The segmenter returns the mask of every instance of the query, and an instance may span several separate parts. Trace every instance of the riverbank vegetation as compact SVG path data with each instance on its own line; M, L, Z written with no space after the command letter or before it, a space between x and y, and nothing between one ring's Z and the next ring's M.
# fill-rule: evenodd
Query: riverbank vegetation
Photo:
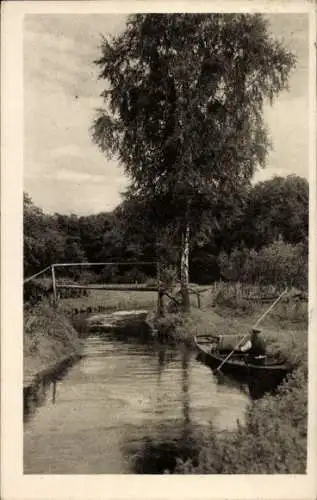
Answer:
M244 426L238 425L237 430L229 433L217 433L211 428L204 436L199 453L195 459L178 459L173 473L182 474L304 474L306 470L307 432L307 371L302 364L281 386L274 396L268 395L257 401L252 402L247 409Z
M31 379L40 371L54 365L66 357L77 354L80 350L81 344L77 333L68 318L65 317L61 311L54 308L45 301L24 311L24 336L23 343L24 365L24 377L25 381Z
M180 312L167 313L164 317L156 318L155 324L157 329L166 340L177 341L181 340L191 344L194 336L212 337L222 335L244 335L248 333L261 315L266 311L267 305L249 302L250 308L246 310L246 299L242 305L238 303L232 308L233 299L229 308L227 301L223 304L215 299L214 307L199 309L193 308L189 314L185 315ZM270 315L266 317L261 324L269 352L280 360L286 361L296 366L307 361L307 337L308 321L307 302L286 301L277 305ZM292 319L296 315L296 320Z
M223 210L221 224L212 229L206 219L200 240L191 244L189 259L190 280L203 290L211 286L213 291L199 293L202 307L213 306L215 302L236 312L249 313L257 306L255 298L269 299L282 291L286 286L293 287L307 295L308 269L308 185L305 180L294 176L285 179L277 178L248 188L240 201ZM25 195L24 202L24 266L26 275L40 270L51 263L75 261L150 261L155 254L161 263L161 282L169 290L175 287L178 276L176 265L178 254L171 244L171 238L163 239L158 247L150 233L144 230L135 206L130 201L126 201L111 213L83 217L46 214ZM156 307L155 292L130 293L60 289L59 293L66 311L87 309L95 312L103 309L150 308ZM56 276L59 283L75 284L132 283L156 284L156 266L135 264L128 266L87 267L58 270ZM49 274L25 284L24 289L24 304L35 304L52 296L52 281ZM262 207L261 220L254 221L249 215L254 204ZM298 302L288 312L294 321L303 314ZM190 305L197 306L197 296L190 295ZM272 202L284 204L273 212ZM244 220L243 233L240 225Z
M246 188L230 206L215 207L210 215L206 214L199 238L191 243L189 259L190 281L203 285L219 281L238 281L245 284L259 283L277 285L293 285L301 289L307 289L308 217L308 184L306 180L296 176L290 176L284 179L279 177ZM62 262L153 261L153 256L162 263L163 271L171 268L178 278L176 266L178 255L177 249L173 246L172 235L166 235L158 242L151 232L144 229L139 205L127 200L112 212L80 217L75 215L47 214L33 203L26 193L24 199L24 272L26 277L54 263ZM156 275L156 266L146 265L114 266L62 270L58 277L82 283L139 283L153 281ZM213 216L217 218L217 227L212 224ZM261 213L261 217L252 215L253 211Z

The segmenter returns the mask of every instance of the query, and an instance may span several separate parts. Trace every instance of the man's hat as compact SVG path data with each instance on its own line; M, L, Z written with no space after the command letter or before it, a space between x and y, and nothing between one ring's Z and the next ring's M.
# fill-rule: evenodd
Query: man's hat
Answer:
M263 331L262 330L256 327L255 327L251 329L252 333L257 334L259 334Z

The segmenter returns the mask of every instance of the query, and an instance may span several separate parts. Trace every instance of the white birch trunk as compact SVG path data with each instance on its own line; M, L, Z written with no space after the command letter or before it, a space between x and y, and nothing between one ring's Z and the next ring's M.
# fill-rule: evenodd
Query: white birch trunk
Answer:
M181 290L183 301L183 305L184 311L188 312L190 310L189 291L188 286L189 288L189 241L190 233L189 224L187 224L184 232L182 236L181 249L180 275L181 283Z

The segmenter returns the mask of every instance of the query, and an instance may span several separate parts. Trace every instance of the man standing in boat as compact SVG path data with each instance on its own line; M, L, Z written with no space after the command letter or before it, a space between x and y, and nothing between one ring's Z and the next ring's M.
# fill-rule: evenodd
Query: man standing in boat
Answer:
M251 330L251 336L248 340L240 349L241 352L245 352L248 354L247 358L247 362L250 364L264 365L266 362L266 347L265 342L262 335L261 336L262 331L256 327Z

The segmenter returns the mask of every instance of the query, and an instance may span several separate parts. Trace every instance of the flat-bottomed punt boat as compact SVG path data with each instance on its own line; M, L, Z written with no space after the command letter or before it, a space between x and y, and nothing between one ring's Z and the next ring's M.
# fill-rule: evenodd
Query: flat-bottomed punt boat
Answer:
M247 354L235 353L221 366L221 372L231 376L243 383L247 383L251 397L255 399L262 397L265 393L274 391L288 373L292 370L291 366L284 363L279 363L274 360L267 359L266 364L251 364L247 362ZM214 372L222 364L227 356L218 352L214 342L201 342L195 336L194 340L198 355L198 360L209 366Z

